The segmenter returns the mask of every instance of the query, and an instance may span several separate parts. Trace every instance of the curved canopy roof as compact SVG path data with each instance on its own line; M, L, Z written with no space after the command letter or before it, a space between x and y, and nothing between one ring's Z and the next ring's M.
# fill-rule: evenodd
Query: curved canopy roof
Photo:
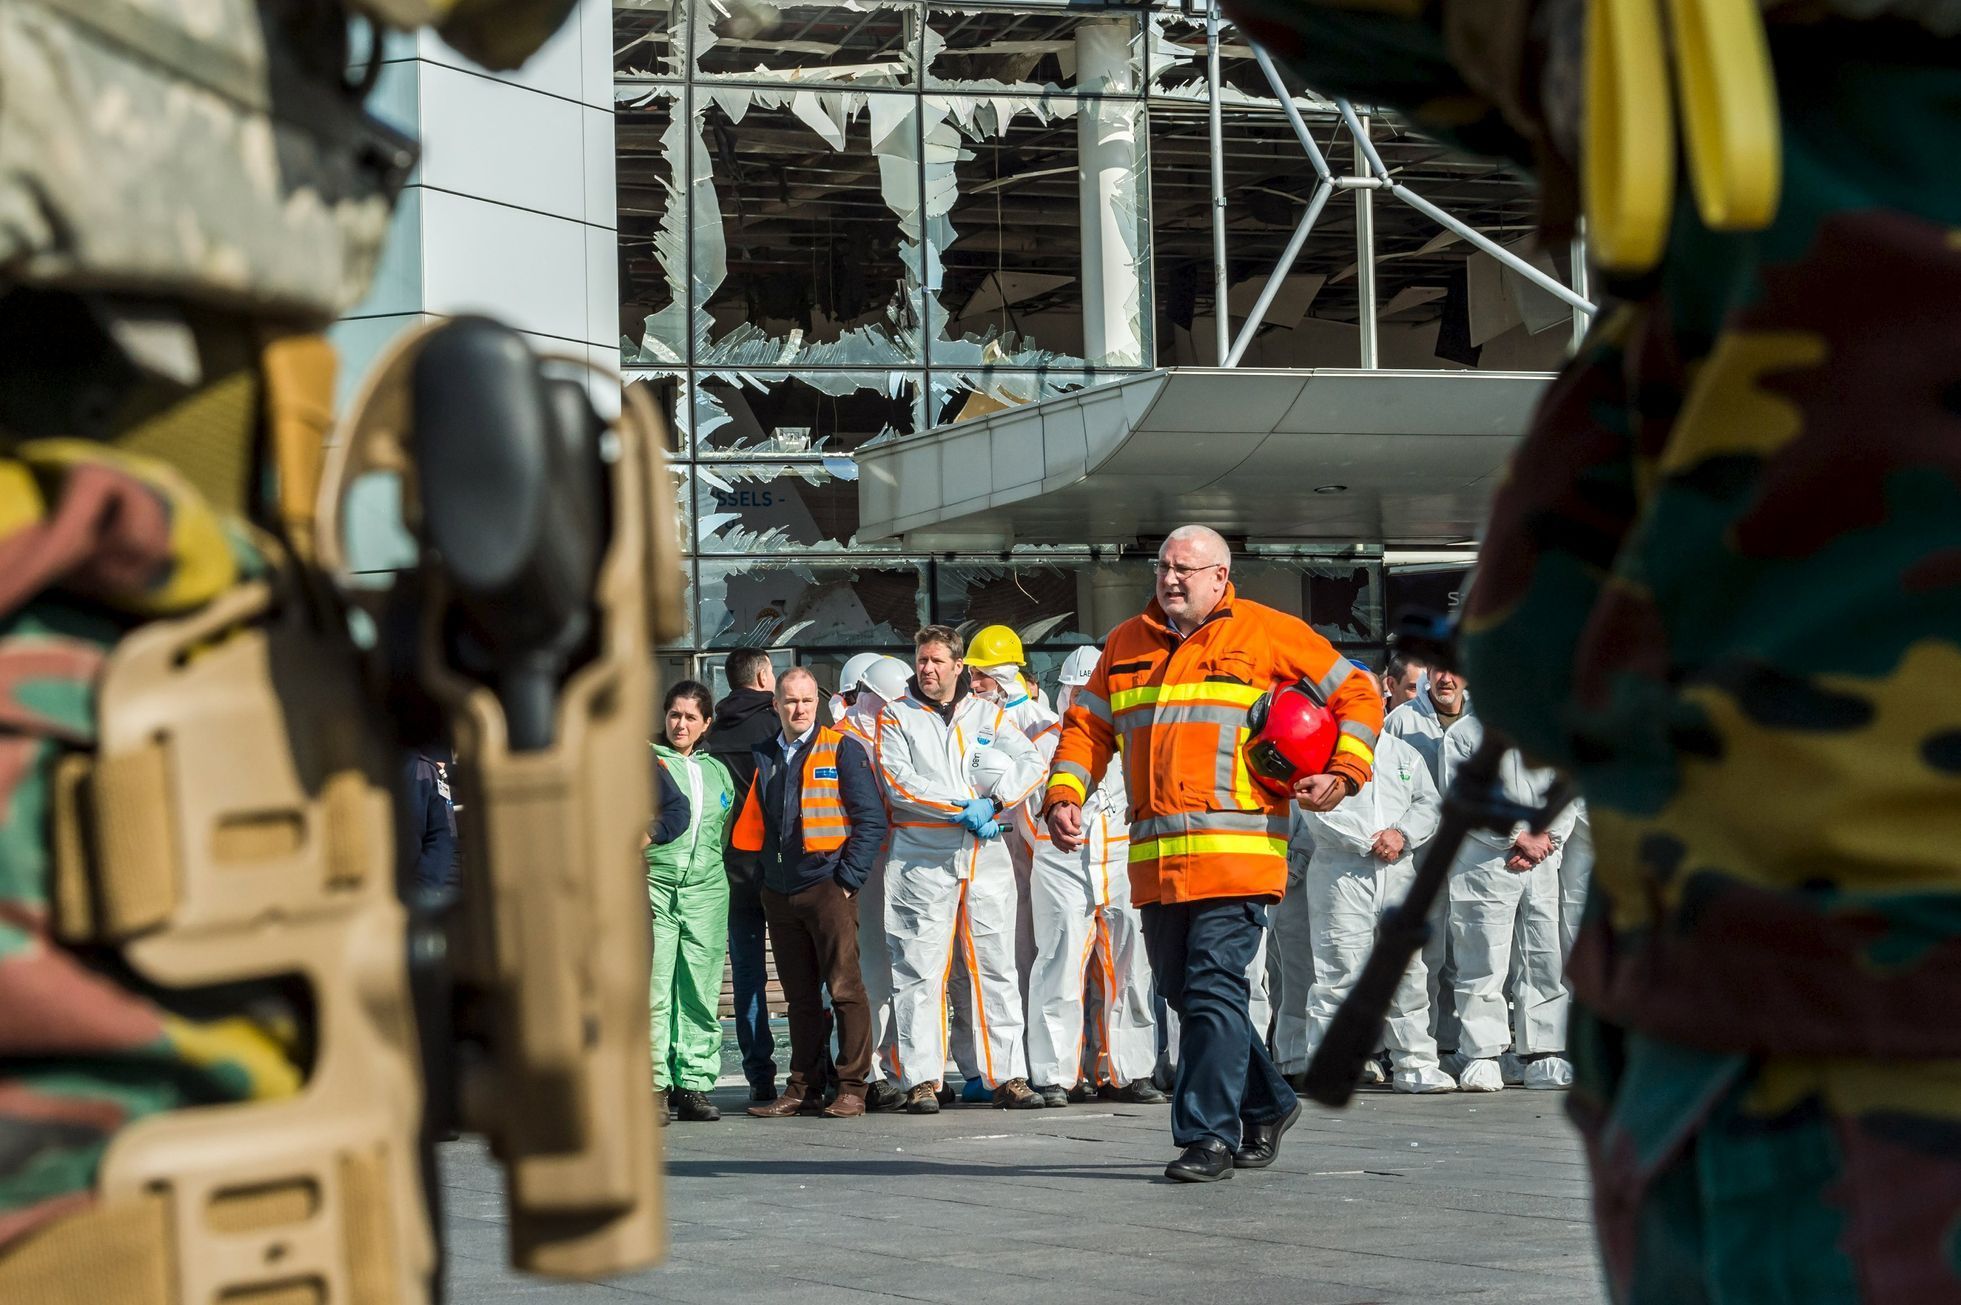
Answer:
M1491 492L1549 377L1545 374L1456 371L1207 369L1163 369L859 450L860 539L904 536L910 547L998 549L1015 544L1129 543L1195 520L1247 539L1397 544L1460 544L1480 533Z

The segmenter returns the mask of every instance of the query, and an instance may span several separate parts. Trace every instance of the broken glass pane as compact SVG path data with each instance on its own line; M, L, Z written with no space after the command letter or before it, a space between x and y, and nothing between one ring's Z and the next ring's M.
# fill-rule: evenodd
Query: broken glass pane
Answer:
M925 588L919 565L896 562L876 568L814 559L784 558L700 559L700 627L707 647L887 647L907 644L924 620Z
M632 100L616 104L616 127L620 312L623 358L625 364L682 365L687 361L685 270L688 266L686 205L675 178L674 160L681 155L684 120L677 110L679 87L632 87Z
M1139 27L1135 16L1070 12L1017 12L987 8L929 10L926 43L929 87L977 92L1024 90L1136 95L1141 85Z
M1377 557L1295 557L1262 555L1235 559L1232 578L1237 590L1246 597L1301 617L1321 635L1338 644L1380 646L1385 634L1382 604L1382 565Z
M1094 382L1093 374L1065 368L1051 371L1001 368L978 368L966 371L943 371L935 369L929 377L928 428L940 427L1079 390Z
M654 78L679 78L682 72L676 39L678 0L613 0L613 74L618 81L643 81Z
M695 143L694 224L695 365L720 370L795 366L877 368L918 366L917 253L882 190L889 150L916 153L916 97L901 93L716 87L698 108L700 130Z
M1209 99L1205 25L1202 19L1192 20L1173 14L1153 14L1148 19L1149 30L1144 38L1147 51L1150 94L1153 98L1206 103ZM1221 102L1230 105L1260 104L1277 107L1277 101L1269 81L1255 59L1250 43L1230 26L1223 33L1220 46ZM1283 81L1303 104L1328 104L1322 97L1295 84L1289 74L1283 71Z
M1148 365L1144 303L1149 261L1140 184L1145 157L1142 106L1134 101L1043 96L928 96L923 100L929 162L940 154L949 184L931 198L928 306L933 332L933 366L1045 366L1085 360L1116 367Z
M847 455L774 462L721 462L696 464L695 506L700 525L699 546L702 553L765 553L798 551L895 550L898 540L863 545L854 537L859 521L856 463Z
M777 4L767 0L692 0L696 73L701 79L898 86L912 82L918 18L917 6L904 0L809 0L803 3Z
M893 438L914 432L921 374L892 371L863 373L843 372L704 374L695 399L698 457L753 457L846 454L879 437Z
M636 368L623 375L623 383L630 389L638 387L652 405L666 420L666 440L664 451L672 458L686 458L688 424L684 419L687 410L680 402L680 395L685 383L684 374Z

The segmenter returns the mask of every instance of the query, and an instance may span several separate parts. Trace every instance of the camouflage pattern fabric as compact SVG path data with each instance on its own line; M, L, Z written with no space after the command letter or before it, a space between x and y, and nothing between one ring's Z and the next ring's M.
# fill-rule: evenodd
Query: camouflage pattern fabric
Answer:
M1617 1298L1636 1302L1961 1301L1961 981L1961 313L1961 54L1950 6L1899 4L1878 21L1835 19L1822 4L1769 7L1783 118L1784 190L1779 217L1762 233L1709 232L1681 193L1664 266L1620 295L1542 405L1496 498L1465 620L1467 664L1482 715L1582 781L1598 850L1593 892L1573 958L1575 1115L1588 1137L1605 1258ZM1426 127L1527 160L1532 117L1556 117L1552 83L1501 110L1469 88L1492 79L1453 68L1445 12L1464 0L1237 0L1246 27L1318 90L1407 106ZM1547 51L1576 48L1577 32L1531 28Z
M227 528L168 466L78 442L40 441L10 445L0 436L0 1245L86 1203L110 1136L127 1123L168 1109L291 1095L301 1085L302 1031L275 993L252 989L179 995L150 992L109 956L77 953L52 941L49 930L49 785L56 760L95 741L94 684L114 643L140 619L192 611L262 565L243 538Z

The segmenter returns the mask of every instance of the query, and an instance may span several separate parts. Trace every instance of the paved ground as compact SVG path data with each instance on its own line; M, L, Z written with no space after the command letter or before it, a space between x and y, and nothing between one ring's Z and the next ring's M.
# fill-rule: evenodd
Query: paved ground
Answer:
M1586 1216L1587 1179L1558 1092L1416 1098L1369 1092L1339 1115L1309 1106L1274 1167L1207 1186L1172 1185L1160 1176L1170 1151L1166 1109L1091 1104L1024 1113L961 1106L927 1119L882 1114L854 1122L740 1118L740 1087L715 1093L730 1119L665 1129L672 1252L665 1267L606 1285L561 1285L521 1279L503 1267L505 1233L499 1175L474 1141L444 1148L451 1297L461 1305L699 1302L788 1303L904 1299L967 1305L1138 1301L1279 1302L1313 1305L1483 1300L1511 1304L1603 1301Z

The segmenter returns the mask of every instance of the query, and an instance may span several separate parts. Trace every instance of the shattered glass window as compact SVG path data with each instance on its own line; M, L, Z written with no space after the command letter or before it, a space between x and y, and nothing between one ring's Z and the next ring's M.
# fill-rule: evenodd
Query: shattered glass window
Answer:
M693 192L694 365L718 369L793 367L901 368L920 365L917 249L904 237L899 212L884 193L892 150L912 151L918 100L909 94L826 90L770 90L719 86L698 96ZM917 190L915 166L901 170L904 183Z
M1143 218L1141 181L1147 158L1141 103L1122 99L1085 100L1056 96L930 94L923 98L928 161L943 173L929 210L929 311L933 326L931 365L1037 367L1065 364L1134 367L1148 362L1144 302L1150 251ZM1085 209L1086 188L1094 201Z
M683 157L684 119L678 114L679 89L662 86L616 87L615 131L621 337L623 362L629 364L684 366L688 352L686 279L689 257L685 198L678 186L673 160Z
M928 87L981 92L1021 89L1106 94L1136 94L1139 83L1140 27L1134 15L1072 12L1017 12L988 8L934 8L929 11L925 46Z
M676 34L679 6L684 0L613 0L613 66L616 81L679 78L682 74Z
M1301 617L1321 635L1337 645L1380 646L1385 636L1380 558L1254 556L1235 559L1232 578L1239 592L1249 598Z
M701 458L844 455L875 439L900 437L918 430L919 373L826 371L799 373L739 373L704 377L694 396L696 455Z
M918 6L905 0L822 0L780 5L768 0L692 0L694 60L699 78L737 79L779 83L898 86L913 81L918 19Z
M967 371L934 371L930 378L927 417L929 427L943 426L1082 390L1093 381L1092 375L1080 370L1018 370L1006 368L977 368Z
M774 553L809 550L834 551L870 549L893 551L898 541L862 544L855 538L859 520L856 463L847 456L789 461L699 463L695 472L695 509L700 524L699 547L702 553Z
M1149 15L1143 43L1149 65L1148 88L1153 99L1184 100L1201 104L1208 103L1206 33L1203 18L1189 19L1173 12ZM1250 43L1230 25L1222 33L1220 56L1223 105L1275 104L1273 89L1255 60ZM1316 101L1320 97L1301 92Z
M877 567L795 558L748 558L727 560L700 558L700 626L706 647L789 646L869 647L907 645L925 618L925 584L919 565L895 562Z

